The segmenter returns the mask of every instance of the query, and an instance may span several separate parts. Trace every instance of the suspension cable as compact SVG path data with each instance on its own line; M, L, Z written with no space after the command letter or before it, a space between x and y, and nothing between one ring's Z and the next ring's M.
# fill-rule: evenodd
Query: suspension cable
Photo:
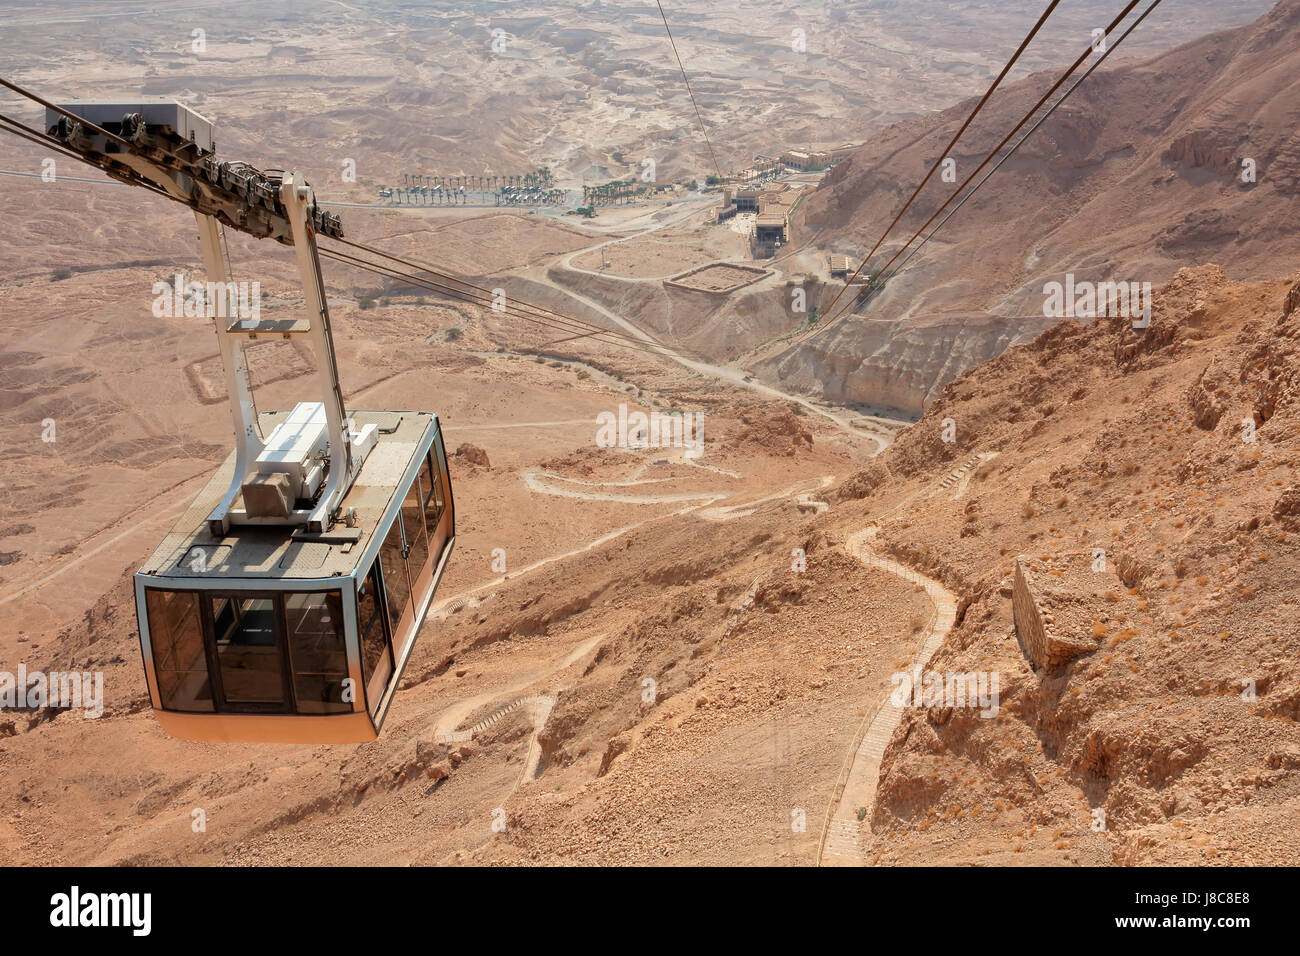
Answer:
M96 163L87 159L58 140L42 132L0 113L0 129L49 149L57 154L73 159L108 175L118 182L124 182ZM125 185L138 185L167 199L184 204L181 200L154 184L144 181L133 181Z
M662 4L660 0L656 0L657 5L663 21L666 33L670 42L689 96L693 105L699 126L703 135L715 168L715 172L720 182L722 178L719 164L706 129L700 110L691 86L681 58L670 30Z
M0 77L0 85L31 100L108 138L129 149L131 144L121 136L111 133L95 124L64 109Z
M911 243L925 231L954 200L998 154L1015 135L1074 73L1094 50L1090 45L993 149L979 165L881 269L882 273L888 269ZM1119 25L1138 4L1141 0L1129 0L1128 4L1103 32L1108 36ZM828 327L849 312L853 305L852 299L838 313L831 317L822 329Z
M536 314L507 307L506 313L569 334L572 339L591 338L605 343L661 355L666 351L661 345L517 299L519 307L535 310ZM392 278L404 279L430 289L481 305L495 305L495 296L488 290L462 279L442 273L426 264L401 258L371 247L340 238L334 239L379 257L420 269L436 276L488 295L488 299L406 273L325 249L318 250L327 257ZM112 172L86 158L51 136L0 113L0 129L113 176ZM131 149L128 141L0 77L1 85ZM134 178L129 184L136 185L183 205L189 204L155 184Z
M924 248L944 226L998 170L1043 124L1064 102L1111 54L1146 18L1162 0L1155 1L1137 18L1069 88L1061 97L998 161L984 176L904 259L887 274L882 272L879 284L882 286L905 268L912 258Z
M954 148L958 141L981 111L1059 4L1060 0L1052 0L993 82L980 99L942 153L919 184L845 285L837 294L826 311L832 314L841 296L858 277L892 230L899 222Z
M57 141L52 141L37 131L3 114L0 114L0 128L35 144L47 147L61 155L85 162L79 155L60 144L56 145Z

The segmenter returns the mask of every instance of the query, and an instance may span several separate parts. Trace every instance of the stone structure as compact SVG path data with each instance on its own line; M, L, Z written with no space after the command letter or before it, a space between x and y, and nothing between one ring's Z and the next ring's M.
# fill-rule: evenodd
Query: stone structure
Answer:
M762 191L756 188L743 188L735 192L733 202L738 212L747 213L758 213L760 199Z
M729 262L719 262L697 267L664 281L664 287L690 292L701 292L716 295L727 295L771 275L771 270Z
M1095 650L1096 643L1058 636L1055 632L1053 615L1049 609L1045 609L1037 594L1024 556L1019 556L1016 562L1012 599L1016 633L1022 646L1037 670L1050 671L1058 669L1080 654Z

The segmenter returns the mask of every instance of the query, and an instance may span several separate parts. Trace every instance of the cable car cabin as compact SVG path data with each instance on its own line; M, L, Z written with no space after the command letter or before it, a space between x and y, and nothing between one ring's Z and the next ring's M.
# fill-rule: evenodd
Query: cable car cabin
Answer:
M351 743L376 739L454 544L454 509L444 446L437 418L428 412L351 412L349 424L371 445L337 512L343 519L324 530L245 518L223 533L208 519L231 483L236 457L233 453L134 578L141 647L152 704L161 725L171 736L200 741L308 743ZM273 425L263 456L278 484L294 454L304 470L290 505L309 507L323 480L319 446L324 406L301 403L294 411L263 414L258 418L264 433ZM242 498L263 494L265 481L244 484Z

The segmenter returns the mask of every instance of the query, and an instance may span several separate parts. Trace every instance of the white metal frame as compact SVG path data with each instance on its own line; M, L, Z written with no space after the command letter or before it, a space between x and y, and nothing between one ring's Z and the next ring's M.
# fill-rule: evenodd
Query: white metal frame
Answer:
M296 523L317 534L328 530L342 501L356 477L373 442L353 432L348 421L340 385L326 297L311 215L315 205L314 192L299 172L285 172L280 193L292 231L296 259L309 317L306 332L316 360L316 380L326 417L328 432L328 474L325 487L311 510L294 509L286 519L253 518L234 505L266 444L259 428L242 346L242 338L277 332L288 335L284 329L237 322L225 326L222 316L214 317L226 379L236 443L236 464L229 488L207 518L213 536L225 536L232 525ZM229 272L218 221L196 211L205 268L210 282L225 281Z
M236 445L236 463L231 485L208 519L213 535L222 536L229 530L229 515L246 477L266 445L258 423L244 356L242 337L228 333L219 314L213 318L223 364ZM219 224L215 218L196 211L195 217L198 224L200 245L206 273L210 282L226 281L229 271Z

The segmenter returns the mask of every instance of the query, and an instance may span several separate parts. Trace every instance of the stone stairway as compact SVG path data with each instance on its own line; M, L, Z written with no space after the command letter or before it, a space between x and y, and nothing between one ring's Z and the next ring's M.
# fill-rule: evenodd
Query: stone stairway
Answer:
M894 705L890 699L892 688L878 704L853 754L846 777L825 832L819 854L819 864L833 866L862 865L863 859L860 837L862 826L869 826L884 753L901 719L903 708ZM936 609L913 661L913 668L924 669L953 627L956 616L956 598L937 581L871 551L870 542L876 528L850 537L848 544L850 552L866 565L883 570L925 588ZM911 672L900 689L911 694ZM864 808L863 823L858 822L858 808Z
M544 717L548 716L556 701L555 697L543 696L520 697L466 730L440 732L434 737L438 743L459 743L471 740L474 734L481 732L499 721L508 714L526 705L535 705L543 710Z
M830 857L855 865L861 861L861 851L857 820L832 819L822 852L824 866Z
M956 469L944 477L939 483L940 488L946 490L954 488L967 474L981 462L981 456L976 454L967 459Z

